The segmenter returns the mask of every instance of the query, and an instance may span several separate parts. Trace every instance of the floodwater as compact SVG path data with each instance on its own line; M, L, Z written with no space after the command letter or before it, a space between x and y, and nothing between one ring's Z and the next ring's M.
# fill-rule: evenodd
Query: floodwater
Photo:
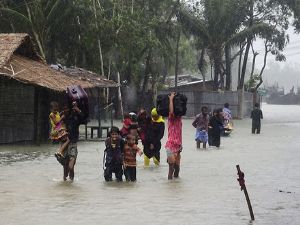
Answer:
M160 167L143 168L142 159L138 157L137 183L105 183L103 178L102 161L104 147L102 142L80 142L78 147L79 151L74 182L62 182L62 168L53 155L57 148L51 145L33 146L0 146L0 225L38 225L43 224L56 225L97 224L124 225L129 224L188 225L192 224L215 225L281 224L291 225L300 223L300 140L299 136L300 120L300 106L291 106L269 105L263 104L264 119L262 123L262 132L259 136L250 134L251 123L249 119L234 122L236 128L230 137L222 138L220 149L212 148L197 150L193 141L194 131L191 125L192 120L185 120L183 134L184 146L180 178L172 181L167 180L168 169L164 149L161 153L162 158ZM241 191L236 178L236 163L245 173L245 178L255 217L255 221L251 222L244 195Z

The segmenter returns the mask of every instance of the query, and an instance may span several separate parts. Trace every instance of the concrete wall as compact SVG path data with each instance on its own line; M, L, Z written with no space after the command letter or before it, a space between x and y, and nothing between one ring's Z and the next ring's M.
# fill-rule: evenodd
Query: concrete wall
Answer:
M193 117L198 114L201 110L201 106L207 106L210 111L217 108L223 108L224 103L229 103L232 114L234 118L237 118L238 112L238 96L237 92L230 91L226 92L214 92L184 91L180 91L188 97L187 108L187 112L186 117ZM244 96L243 117L249 117L252 109L253 108L252 104L252 93L246 92L245 91ZM160 92L160 94L167 93L169 92Z

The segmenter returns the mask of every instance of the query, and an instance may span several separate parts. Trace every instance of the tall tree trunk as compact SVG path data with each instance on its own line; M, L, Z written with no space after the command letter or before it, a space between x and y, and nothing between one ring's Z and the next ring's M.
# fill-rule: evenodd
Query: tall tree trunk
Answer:
M129 50L128 55L128 62L126 66L125 73L125 78L130 86L131 82L131 78L132 68L132 60L131 51L129 48L128 52Z
M96 28L97 34L97 41L99 53L100 64L101 74L103 77L104 75L103 58L102 51L101 42L99 34L100 30L98 24L97 12L96 8L96 4L95 0L93 0L93 6L95 21ZM99 2L98 3L99 5Z
M240 46L240 51L239 56L238 71L238 80L237 89L240 82L241 76L241 70L242 58L244 50L244 45L243 47L241 43Z
M248 59L249 52L253 37L251 36L250 35L247 39L246 47L244 56L242 69L240 79L238 86L238 116L239 118L243 118L243 113L244 95L244 82L246 71L246 70ZM249 27L249 28L252 27L253 23L253 19L254 15L253 14L254 4L254 0L251 0L250 4Z
M258 53L254 51L253 44L251 44L251 47L253 56L252 63L252 67L250 75L250 80L254 79L253 78L255 66L256 60L256 56L257 58Z
M254 37L250 36L246 38L248 39L247 40L246 47L244 56L242 68L240 80L238 87L238 89L243 89L244 87L244 80L245 78L247 65L248 61L249 52L252 42L253 38ZM250 28L253 26L254 14L253 16L254 4L254 0L251 0L250 5L249 25L249 29Z
M252 38L247 38L247 42L244 56L242 68L240 79L240 81L238 85L238 89L243 89L244 85L245 75L246 75L246 71L248 60L249 52L252 41Z
M148 53L146 59L146 63L144 77L143 82L142 89L140 93L141 93L141 96L140 101L141 101L139 105L144 102L144 97L147 89L149 77L151 72L151 66L152 52L151 47L148 51Z
M117 77L119 86L118 89L118 94L119 110L119 115L117 116L121 116L122 119L124 114L123 107L123 103L122 99L121 86L120 74L121 73L117 72Z
M219 49L217 49L213 52L215 52L214 57L214 89L215 91L218 90L219 86L219 80L222 70L221 72L221 68L222 58L221 53Z
M205 52L205 48L203 47L201 51L200 57L198 63L198 68L202 76L203 80L203 90L207 89L206 88L205 84L206 80L205 80L204 65L204 60Z
M164 66L163 71L162 84L164 84L167 76L168 75L168 71L169 65L168 61L165 57L164 60Z
M259 76L260 80L258 84L255 86L253 99L253 103L254 105L257 101L257 91L259 87L260 87L263 82L262 76L267 63L267 56L269 52L268 48L268 44L266 40L265 42L265 47L264 45L265 49L264 58L264 63L261 69Z
M248 58L249 51L251 44L251 39L249 38L248 37L247 42L244 57L242 69L240 79L237 90L238 94L238 118L242 119L243 117L243 113L244 95L244 81L245 77L246 69Z
M178 75L179 59L179 49L180 35L181 31L179 28L178 31L176 43L176 48L175 63L175 89L177 89Z
M249 38L248 37L247 42L244 57L242 69L238 86L237 90L238 94L238 118L242 119L243 117L243 113L244 95L244 81L246 70L247 63L248 59L249 50L251 45L251 39Z
M226 71L225 69L226 73L226 84L225 88L228 92L229 91L232 89L232 82L231 65L232 64L231 57L231 47L229 46L225 46L225 57Z
M36 30L34 29L32 17L30 8L29 7L27 1L25 1L26 10L27 12L29 22L30 20L31 27L33 34L38 46L39 51L43 59L46 59L46 56L42 40L40 36Z

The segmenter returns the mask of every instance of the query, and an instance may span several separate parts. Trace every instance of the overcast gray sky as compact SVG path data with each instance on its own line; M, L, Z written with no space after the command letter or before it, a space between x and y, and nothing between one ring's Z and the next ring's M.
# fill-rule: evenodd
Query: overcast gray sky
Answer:
M284 53L287 59L286 62L277 62L283 66L285 63L294 64L299 66L300 64L300 34L298 34L294 33L293 29L289 29L288 32L290 39L290 40L284 51ZM255 50L260 53L258 57L259 57L259 59L257 63L258 68L259 67L263 65L263 56L264 52L263 41L261 40L257 40L255 43ZM275 60L274 56L270 55L268 58L268 61L275 62Z
M297 87L300 83L300 34L295 33L291 27L288 32L290 40L284 51L286 58L286 62L279 62L275 61L275 57L269 54L267 62L267 67L263 76L265 82L270 85L274 84L278 82L279 86L285 87L285 92L289 91L293 86ZM260 70L263 64L263 59L264 49L262 40L257 40L254 45L256 51L260 53L257 57L256 69Z

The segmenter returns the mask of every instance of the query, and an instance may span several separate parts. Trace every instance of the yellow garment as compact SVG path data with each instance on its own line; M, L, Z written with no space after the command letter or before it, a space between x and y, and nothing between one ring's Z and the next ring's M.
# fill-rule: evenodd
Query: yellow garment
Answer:
M155 122L159 123L162 122L164 123L164 120L162 116L160 115L158 115L157 110L156 108L153 108L151 112L152 121ZM157 120L154 119L153 116L159 116Z
M145 167L149 167L150 161L150 160L145 154L144 157L144 165Z
M50 121L51 125L51 130L53 131L60 120L61 118L59 112L53 113L55 112L51 112L49 116Z
M51 126L50 139L55 140L57 140L59 135L59 131L62 131L60 130L65 129L65 127L62 122L61 120L60 122L61 118L60 113L58 112L55 113L51 112L49 116L49 118Z
M156 166L159 166L160 162L155 158L157 157L153 157L153 161Z

